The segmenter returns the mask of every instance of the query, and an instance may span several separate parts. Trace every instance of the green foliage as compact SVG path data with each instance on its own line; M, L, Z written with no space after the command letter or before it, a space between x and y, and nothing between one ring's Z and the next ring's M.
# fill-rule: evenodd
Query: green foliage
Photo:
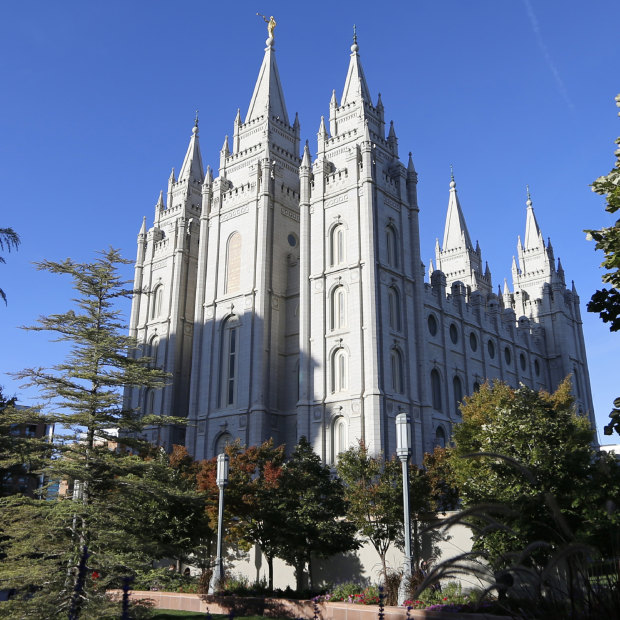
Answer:
M596 230L585 230L589 238L595 240L597 250L603 251L605 258L601 264L606 271L602 277L602 281L611 285L610 289L604 288L594 293L587 307L589 312L598 312L603 322L610 324L610 331L620 331L620 274L620 218L614 225ZM620 148L615 151L616 160L613 168L608 175L600 177L592 184L592 190L598 194L605 197L606 205L605 210L610 213L616 213L620 208ZM611 421L604 429L605 435L610 435L615 431L620 434L620 397L614 400L614 406L610 414ZM620 108L620 94L616 98L616 105ZM615 142L620 146L620 137Z
M12 248L16 250L21 242L18 234L11 228L0 228L0 251L5 251L5 249L10 252ZM5 292L0 287L0 298L2 298L6 305L7 301ZM5 263L4 257L0 256L0 263Z
M277 555L295 568L298 591L304 589L304 580L306 567L310 563L312 554L319 557L329 557L337 553L356 549L359 545L355 540L355 525L343 519L346 513L346 505L343 486L339 479L332 478L329 468L323 464L305 437L302 437L290 458L283 467L278 496L282 507L281 537L277 547Z
M384 578L387 573L386 555L391 545L402 532L403 524L402 488L401 465L394 457L387 462L380 456L372 457L361 441L358 446L352 447L339 455L337 467L338 474L344 485L347 504L347 518L356 527L358 532L373 545L381 560Z
M573 540L595 544L616 527L617 513L608 510L610 498L617 502L620 483L618 465L603 457L597 457L591 445L593 433L586 418L575 415L569 379L562 383L554 394L533 391L525 386L515 390L502 383L486 384L462 406L463 422L456 426L454 433L455 448L451 463L460 487L463 504L466 509L483 505L484 518L474 510L470 518L478 532L475 548L485 550L496 565L502 564L509 553L523 551L533 545L537 548L527 554L532 562L541 564L566 542ZM501 525L497 520L501 514Z
M73 307L65 313L41 317L32 330L52 332L57 340L69 343L69 352L65 360L51 369L29 368L17 375L39 389L44 401L52 411L44 420L63 424L74 432L73 437L55 438L43 454L36 442L23 443L22 455L36 455L36 470L42 472L48 480L67 483L69 493L46 501L16 497L3 500L3 519L0 543L6 561L0 562L0 584L16 590L12 605L28 611L28 617L66 617L72 597L76 604L74 612L82 617L105 617L108 603L102 600L103 589L121 585L122 578L150 570L155 559L186 553L208 527L202 518L205 499L185 476L183 458L173 467L164 453L152 452L150 445L131 437L127 432L140 431L149 420L123 405L123 388L128 385L161 389L167 376L160 370L149 367L148 360L135 355L135 344L127 335L116 302L133 294L119 275L119 266L127 263L111 248L92 263L78 264L68 259L60 263L44 261L37 268L72 277L76 294ZM6 466L5 455L20 449L22 439L9 434L1 442L2 467ZM84 546L88 551L84 586L79 585L79 564ZM13 423L10 417L0 416L1 424ZM120 439L109 429L121 427ZM156 418L159 423L169 423L169 418Z

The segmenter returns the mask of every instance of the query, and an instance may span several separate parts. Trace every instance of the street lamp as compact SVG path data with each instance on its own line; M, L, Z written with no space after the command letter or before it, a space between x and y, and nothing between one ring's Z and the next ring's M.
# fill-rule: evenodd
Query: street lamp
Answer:
M405 555L403 569L403 576L399 587L398 598L398 605L402 605L406 597L408 583L412 574L411 535L408 463L411 451L410 419L406 413L399 413L396 417L396 440L397 446L396 453L402 465L403 495L404 525Z
M208 594L214 594L222 579L224 574L223 567L223 556L222 552L223 538L223 522L224 500L224 489L228 482L229 470L229 457L223 453L218 455L217 460L216 482L219 489L218 529L217 550L216 562L209 585Z

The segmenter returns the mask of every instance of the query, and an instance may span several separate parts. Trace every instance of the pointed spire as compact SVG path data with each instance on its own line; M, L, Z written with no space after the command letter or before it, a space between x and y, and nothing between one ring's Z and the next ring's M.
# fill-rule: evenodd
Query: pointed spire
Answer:
M241 125L241 120L240 107L239 109L238 107L237 112L234 122L235 126L237 126Z
M320 126L319 128L318 135L324 139L328 138L327 137L327 132L325 123L324 116L321 116Z
M557 265L557 272L561 279L563 280L564 278L564 271L560 258L558 258Z
M146 234L146 216L144 216L143 219L141 227L139 231L139 236L140 236L144 237ZM161 198L161 194L160 192L160 196Z
M301 166L303 168L308 168L308 170L311 166L311 158L308 141L306 141L304 149L302 161Z
M371 104L371 99L369 90L366 81L358 52L357 35L354 26L354 41L351 47L351 53L349 66L345 82L343 93L341 100L341 107L354 101L359 101L360 97L364 101Z
M172 167L170 176L169 177L169 185L176 182L175 173L175 169L176 168Z
M450 194L442 249L444 251L461 247L464 242L466 248L473 248L457 194L453 172L451 168Z
M338 103L336 95L336 91L337 90L333 89L332 94L330 101L330 108L336 108L338 107Z
M527 206L526 227L524 249L528 250L543 246L544 244L541 231L539 227L534 212L529 188L529 184L527 187L527 199L526 204Z
M488 263L488 261L485 261L485 270L484 275L486 278L490 278L491 276L491 272Z
M156 209L165 209L165 207L163 199L163 190L160 190L160 192L157 203L156 204Z
M293 125L294 130L298 132L300 127L299 117L297 111L295 114L295 117Z
M212 170L210 165L208 165L206 170L204 182L204 185L211 185L213 182L213 175Z
M273 38L269 37L263 60L245 120L245 124L266 113L270 117L276 116L288 126L289 120L278 70L273 43Z
M192 129L192 135L179 176L179 181L192 180L202 183L204 178L203 167L199 144L198 133L198 113L196 113L195 123Z
M429 276L429 280L432 275L434 271L433 261L434 260L430 259L429 266L429 272L428 270Z
M221 154L227 156L230 154L229 145L229 139L228 135L226 135L224 141L221 151Z
M368 120L366 118L364 125L364 142L371 143L370 129L369 128Z
M378 93L376 108L378 111L382 111L384 108L382 101L381 93Z
M409 156L407 169L409 173L416 173L412 157L412 152L409 152Z
M507 279L505 277L504 279L504 285L503 294L504 296L509 295L510 295L510 291L508 285Z

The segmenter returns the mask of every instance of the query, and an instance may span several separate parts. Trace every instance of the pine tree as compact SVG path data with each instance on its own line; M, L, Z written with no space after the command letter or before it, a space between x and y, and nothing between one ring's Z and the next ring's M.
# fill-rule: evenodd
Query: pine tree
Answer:
M200 513L204 508L204 499L197 499L193 489L181 488L167 469L167 458L142 458L137 452L148 453L148 445L137 437L145 425L178 422L175 418L143 415L124 406L123 389L126 385L159 390L164 384L167 375L149 365L149 359L135 355L136 345L127 335L116 303L134 293L118 273L121 266L128 263L112 248L90 263L43 261L37 268L72 278L77 293L72 310L43 317L30 330L52 332L58 341L70 344L66 360L50 369L29 368L16 375L39 389L43 400L53 411L52 417L74 433L54 442L55 458L48 460L42 470L49 480L62 482L70 491L47 502L9 497L3 508L6 518L1 545L7 560L0 569L2 586L16 589L13 604L16 614L27 613L32 617L100 617L105 608L104 587L121 585L123 578L151 567L154 560L171 551L171 541L179 536L181 528L191 526L193 514L188 515L188 498ZM170 533L169 522L176 522L174 533ZM117 437L114 428L121 428L121 438Z
M18 234L11 228L0 228L0 251L4 251L5 249L10 252L13 249L17 249L21 241ZM0 288L0 298L2 298L6 305L7 299L4 290ZM0 256L0 263L5 263L4 257Z

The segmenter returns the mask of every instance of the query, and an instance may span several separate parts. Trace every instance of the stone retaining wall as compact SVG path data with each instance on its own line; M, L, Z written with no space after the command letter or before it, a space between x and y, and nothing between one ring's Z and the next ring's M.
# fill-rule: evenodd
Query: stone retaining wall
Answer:
M131 600L149 600L155 609L179 610L218 614L229 614L233 612L236 617L247 615L263 615L267 617L279 617L312 619L314 615L313 601L255 597L213 596L195 594L153 591L130 591L129 595ZM364 605L339 602L319 603L319 620L377 620L379 607L375 605ZM476 614L414 610L409 613L410 620L506 620L505 617L488 614ZM385 606L384 611L385 620L406 620L406 608ZM111 590L108 595L118 599L123 596L121 590Z

